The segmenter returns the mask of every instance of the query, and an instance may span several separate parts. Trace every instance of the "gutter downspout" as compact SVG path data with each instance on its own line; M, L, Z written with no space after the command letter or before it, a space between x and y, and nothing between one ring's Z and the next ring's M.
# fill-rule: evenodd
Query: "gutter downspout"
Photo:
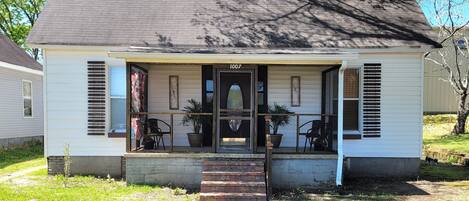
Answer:
M338 76L338 116L337 121L338 129L337 133L338 133L337 137L338 145L338 157L337 161L336 182L336 186L340 187L341 185L342 187L343 162L344 158L343 153L343 104L344 96L343 98L344 88L344 72L346 68L347 70L347 61L342 61L342 65L339 69Z

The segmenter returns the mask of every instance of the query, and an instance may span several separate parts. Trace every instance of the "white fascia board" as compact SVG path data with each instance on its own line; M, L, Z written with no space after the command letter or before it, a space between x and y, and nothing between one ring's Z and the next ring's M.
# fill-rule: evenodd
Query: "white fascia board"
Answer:
M32 69L17 65L8 63L6 62L0 61L0 67L2 67L10 69L27 73L29 73L37 75L43 76L43 72L39 70L36 70Z
M354 53L398 53L421 52L426 52L430 51L435 48L430 45L424 45L426 46L406 47L400 47L378 48L331 48L338 51ZM63 45L57 44L59 45L49 44L27 44L33 48L47 49L58 50L63 50L86 51L94 50L99 51L105 51L120 50L125 49L130 47L128 46L120 45L114 46L84 45ZM310 50L321 50L325 48L313 48ZM325 49L331 49L330 47Z
M202 54L180 53L156 53L134 52L109 52L108 55L115 58L125 59L129 62L149 62L172 63L189 63L218 64L230 64L234 63L241 64L250 64L254 63L271 64L327 64L341 64L343 60L353 60L358 58L358 54L354 53L328 53L306 54Z

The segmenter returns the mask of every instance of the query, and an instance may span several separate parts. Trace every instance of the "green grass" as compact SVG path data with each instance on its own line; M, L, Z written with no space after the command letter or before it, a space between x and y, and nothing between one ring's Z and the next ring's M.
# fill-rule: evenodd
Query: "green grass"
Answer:
M11 178L8 181L0 182L0 201L28 201L32 200L43 201L65 201L86 200L95 201L144 200L184 200L198 200L198 194L191 194L186 192L186 190L178 188L173 189L166 187L139 185L128 185L123 181L116 181L113 179L102 179L89 176L77 176L66 179L62 176L48 176L46 167L19 177ZM43 150L41 144L30 144L30 145L8 150L4 150L0 152L0 177L18 171L33 167L44 166L46 162L43 156Z
M469 154L469 134L456 135L452 135L451 131L455 123L456 115L426 115L424 118L424 136L423 141L426 149L430 149L436 151L444 151L456 153Z
M46 160L44 159L43 152L43 147L40 143L34 142L33 143L29 143L23 146L12 149L6 150L0 150L0 175L4 175L10 173L29 167L41 166L46 164Z
M0 184L0 200L18 201L29 200L67 201L82 200L100 200L104 201L127 200L196 200L198 195L192 194L186 194L184 191L166 188L149 186L127 185L121 181L115 181L104 179L99 179L92 177L83 177L79 176L70 178L65 180L63 176L55 176L53 177L41 176L32 177L29 185L20 185ZM66 180L66 185L64 184Z
M431 180L436 181L434 180L443 181L458 181L469 180L469 172L467 168L465 167L453 165L445 163L441 163L437 165L431 165L424 163L422 163L420 171L420 177L424 179Z

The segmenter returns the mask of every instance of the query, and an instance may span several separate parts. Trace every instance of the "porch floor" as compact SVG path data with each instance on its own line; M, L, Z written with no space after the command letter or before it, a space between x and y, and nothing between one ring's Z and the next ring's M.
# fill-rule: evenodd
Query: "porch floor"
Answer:
M316 155L329 154L336 154L336 152L328 151L315 151L313 150L311 151L307 148L305 152L303 152L303 147L300 147L296 153L296 147L281 147L279 148L275 148L273 149L273 153L278 154L312 154ZM174 146L173 149L172 153L211 153L212 151L212 146L198 147L176 146ZM140 149L135 151L132 151L132 153L167 153L171 152L170 147L166 147L164 150L161 146L159 149L155 149L149 150ZM257 147L257 153L265 153L265 147Z

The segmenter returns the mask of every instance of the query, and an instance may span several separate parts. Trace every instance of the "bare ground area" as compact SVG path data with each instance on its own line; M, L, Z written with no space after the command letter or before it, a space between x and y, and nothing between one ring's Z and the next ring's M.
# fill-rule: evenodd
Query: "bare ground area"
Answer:
M346 180L342 189L326 190L304 190L300 189L290 192L282 192L275 194L274 200L366 200L373 200L394 201L407 200L411 201L430 200L469 201L469 168L465 167L445 164L431 165L423 163L419 179L400 179L396 180L382 179L374 179Z

